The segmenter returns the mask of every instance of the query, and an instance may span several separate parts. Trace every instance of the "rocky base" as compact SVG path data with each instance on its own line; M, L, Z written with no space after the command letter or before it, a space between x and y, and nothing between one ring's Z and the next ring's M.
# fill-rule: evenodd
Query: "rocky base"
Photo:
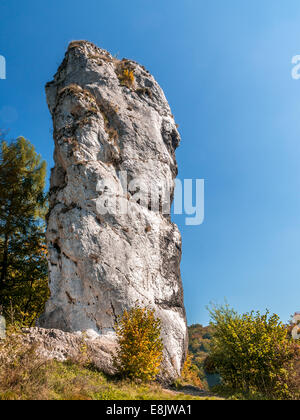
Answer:
M115 336L95 336L92 332L80 333L69 333L54 329L33 328L23 329L25 343L37 345L37 350L38 354L47 360L55 360L63 362L67 360L81 360L84 356L99 370L108 375L114 375L116 371L113 365L113 356L116 351L117 345Z
M91 330L84 332L70 333L55 329L37 328L24 328L22 331L24 344L36 345L37 354L47 361L54 360L61 362L69 360L76 362L80 362L85 361L92 365L100 371L107 375L112 376L116 375L117 371L112 360L116 354L118 343L115 335L104 335L100 336ZM161 367L161 372L156 379L161 385L169 386L173 384L173 380L167 375L168 363L164 360Z

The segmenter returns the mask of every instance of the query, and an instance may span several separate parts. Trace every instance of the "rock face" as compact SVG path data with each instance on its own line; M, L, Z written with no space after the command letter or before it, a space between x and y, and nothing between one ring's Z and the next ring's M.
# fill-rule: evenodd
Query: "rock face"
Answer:
M170 189L170 200L173 200L174 180L177 175L175 152L180 139L170 108L161 88L145 68L132 61L115 59L107 52L86 41L77 41L70 44L64 60L53 80L46 87L48 105L53 118L55 147L55 166L51 174L50 208L47 235L49 259L51 297L39 325L46 328L53 328L68 332L92 330L100 335L114 334L113 328L117 316L137 303L154 308L161 320L165 347L164 376L171 379L179 375L186 352L187 332L180 268L181 254L181 237L177 227L171 221L165 206L169 202L163 186L168 185ZM113 211L114 206L110 204L114 199L118 203Z
M116 372L113 362L113 357L116 353L117 344L113 337L104 336L100 336L96 334L70 333L59 330L38 328L23 329L23 333L21 337L23 343L36 346L36 351L39 356L46 360L56 360L61 361L72 360L79 361L84 358L90 362L101 371L108 375L114 375Z

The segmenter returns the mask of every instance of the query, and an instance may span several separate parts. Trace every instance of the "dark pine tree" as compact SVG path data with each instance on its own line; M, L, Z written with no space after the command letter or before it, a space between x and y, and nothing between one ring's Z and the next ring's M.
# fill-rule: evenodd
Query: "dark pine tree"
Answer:
M8 143L2 134L0 146L0 304L3 308L5 315L12 320L28 325L32 325L34 321L41 313L49 293L47 282L47 268L45 238L45 216L47 208L47 201L44 192L45 186L46 164L36 152L33 145L27 140L21 137L14 141Z

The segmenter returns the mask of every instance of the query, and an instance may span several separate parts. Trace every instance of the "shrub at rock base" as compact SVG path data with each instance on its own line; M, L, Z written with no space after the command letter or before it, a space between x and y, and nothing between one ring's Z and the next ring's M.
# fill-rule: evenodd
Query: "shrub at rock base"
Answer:
M163 345L161 337L161 324L160 320L156 318L153 310L137 306L129 311L125 311L122 317L119 318L116 326L116 330L119 346L115 359L115 363L120 374L125 377L135 380L150 381L156 378L160 371L163 355Z

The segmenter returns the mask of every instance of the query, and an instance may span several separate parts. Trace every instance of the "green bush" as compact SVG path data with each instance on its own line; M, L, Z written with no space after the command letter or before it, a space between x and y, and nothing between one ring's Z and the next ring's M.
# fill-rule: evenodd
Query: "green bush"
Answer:
M299 355L299 349L297 345L288 335L288 329L279 320L278 315L263 314L251 312L241 316L227 306L222 306L211 309L212 322L214 329L213 337L209 360L207 361L210 371L214 370L221 375L223 386L237 392L248 394L259 394L268 399L295 399L299 397L299 391L293 387L296 361Z

